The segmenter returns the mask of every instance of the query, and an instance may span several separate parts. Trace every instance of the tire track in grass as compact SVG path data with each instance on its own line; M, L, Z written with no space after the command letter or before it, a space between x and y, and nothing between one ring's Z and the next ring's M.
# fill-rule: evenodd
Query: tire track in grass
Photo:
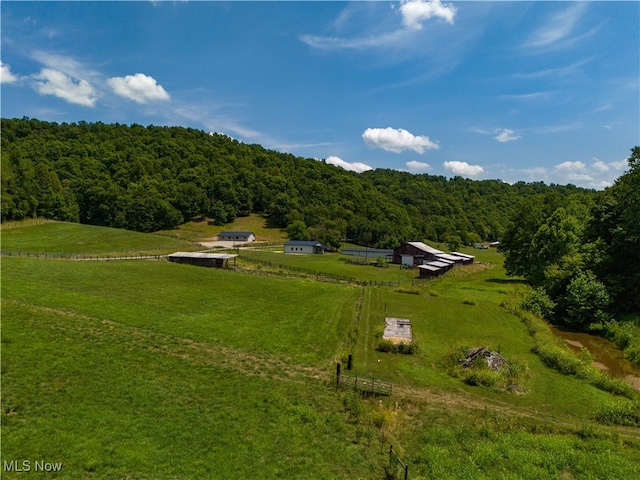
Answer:
M120 346L122 350L138 349L221 371L229 371L246 375L303 384L313 380L328 385L333 384L333 369L301 365L286 357L253 353L234 348L161 333L108 320L80 314L74 311L37 306L14 300L3 300L4 304L27 310L35 314L27 322L40 328L46 328L68 339L107 342ZM570 429L575 427L575 423L567 422L560 417L531 408L514 406L509 403L469 396L463 392L444 391L393 383L395 403L406 401L413 405L409 410L426 408L451 411L462 408L471 411L490 413L495 412L506 417L523 418L544 423L550 423ZM629 438L639 439L640 431L634 428L616 427L614 431ZM366 311L366 337L369 333L369 311ZM373 289L365 289L365 296L370 302ZM363 356L370 350L364 346ZM55 316L58 321L52 321L50 316Z
M56 316L60 321L53 322L48 318L36 315L30 317L29 323L55 331L74 339L91 339L110 342L121 345L124 350L139 349L162 355L176 358L196 364L253 376L258 376L281 380L293 380L310 379L329 381L332 373L319 367L296 364L288 357L254 353L230 347L161 333L113 321L80 314L74 311L37 306L13 300L3 302L34 312Z

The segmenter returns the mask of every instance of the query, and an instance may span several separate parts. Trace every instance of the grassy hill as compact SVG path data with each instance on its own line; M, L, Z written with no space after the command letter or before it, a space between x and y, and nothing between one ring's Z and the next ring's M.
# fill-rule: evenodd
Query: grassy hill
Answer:
M505 276L494 251L485 251L487 265L470 269L457 268L440 279L409 288L372 288L248 274L152 261L89 262L2 257L2 420L3 460L30 460L34 478L243 478L380 479L390 476L388 450L390 443L409 467L409 478L637 478L640 474L640 433L636 427L607 426L593 420L596 413L628 401L550 369L531 352L532 341L523 323L500 305L524 286ZM468 385L448 373L447 358L454 346L489 346L526 369L517 392ZM367 397L334 388L335 360L345 360L347 352L354 355L354 371L393 380L395 394L386 398ZM375 349L385 315L411 319L420 349L415 355L386 354ZM3 246L19 242L11 233L22 230L21 244L25 250L56 251L64 242L40 224L13 230L2 229ZM313 267L349 275L337 255L306 257L272 253L291 262L320 262ZM35 459L63 463L59 474L33 472ZM106 251L124 232L105 228L99 235ZM394 270L354 265L363 277L369 272L395 276ZM91 227L79 227L76 238L92 237ZM21 478L22 473L3 471L3 478Z

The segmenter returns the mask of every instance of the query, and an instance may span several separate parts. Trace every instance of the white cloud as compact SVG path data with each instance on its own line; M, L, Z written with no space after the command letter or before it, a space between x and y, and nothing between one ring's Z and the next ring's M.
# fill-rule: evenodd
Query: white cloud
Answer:
M554 166L554 170L567 174L573 174L584 171L586 166L583 162L579 161L568 161L561 163Z
M91 85L85 80L78 80L77 83L68 75L60 71L48 68L43 68L39 74L32 76L36 81L34 87L41 95L53 95L72 103L90 107L94 106L97 98L97 94Z
M0 83L15 83L18 79L10 70L10 66L0 61Z
M409 171L412 172L416 173L423 172L431 170L432 167L428 164L423 162L413 161L407 161L406 165Z
M525 44L526 47L543 48L555 46L560 46L572 42L568 38L573 34L586 8L586 3L578 2L550 17L546 23L531 34Z
M152 77L141 73L137 73L134 75L128 75L124 77L113 77L108 79L108 83L116 94L130 99L138 103L148 103L149 101L166 100L170 99L169 95L162 86L157 84L156 80Z
M355 50L379 47L394 44L406 37L405 31L401 30L396 30L384 34L353 38L333 37L324 37L312 35L301 35L300 40L312 47L325 50L340 49L351 49Z
M422 29L422 22L430 19L434 17L440 18L444 20L449 24L453 24L456 12L456 8L451 4L442 4L440 0L433 0L429 1L419 0L405 1L401 6L400 11L403 17L403 24L408 28L417 30Z
M610 167L604 162L594 157L594 161L592 165L593 170L594 170L598 172L606 172L608 171Z
M618 177L624 172L627 166L627 161L620 161L606 162L594 157L589 165L581 161L568 161L555 165L553 171L554 183L572 183L582 187L600 189L607 187L613 184Z
M367 145L378 147L390 152L398 153L409 149L421 154L427 149L438 149L439 145L431 140L426 136L416 136L406 130L388 127L383 129L379 128L368 128L363 132L362 137Z
M326 163L334 165L342 168L349 171L353 171L359 173L374 169L370 166L362 163L356 162L349 163L335 156L330 156L325 159Z
M447 170L448 170L457 175L472 176L476 176L484 172L484 170L481 166L477 165L470 165L466 162L458 161L445 161L442 166Z
M517 140L521 138L522 137L518 135L514 135L515 131L508 129L503 129L497 130L500 132L495 138L498 142L503 143L504 143Z

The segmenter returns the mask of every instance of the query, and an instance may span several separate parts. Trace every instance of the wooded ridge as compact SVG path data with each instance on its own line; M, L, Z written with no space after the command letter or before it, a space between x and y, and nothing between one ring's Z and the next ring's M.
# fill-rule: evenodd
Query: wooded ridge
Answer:
M593 197L596 192L572 186L546 185L541 182L508 184L499 180L471 180L457 176L453 178L380 169L357 174L326 163L243 143L221 134L211 134L190 128L92 123L60 124L25 118L2 120L2 221L40 217L148 232L169 228L205 215L221 225L252 212L263 213L272 226L286 228L298 239L312 238L330 245L338 245L346 238L355 243L384 248L394 247L407 240L428 239L455 245L500 239L520 198L544 195Z

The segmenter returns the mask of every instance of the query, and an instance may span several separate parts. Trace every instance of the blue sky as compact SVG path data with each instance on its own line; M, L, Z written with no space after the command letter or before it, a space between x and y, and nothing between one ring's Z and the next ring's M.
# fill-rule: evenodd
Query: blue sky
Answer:
M403 2L26 2L2 1L1 6L2 116L62 122L93 121L183 126L224 133L238 140L309 158L324 159L348 169L389 168L417 173L509 181L542 181L603 189L628 168L625 161L632 147L640 143L640 2L456 2L415 0Z

